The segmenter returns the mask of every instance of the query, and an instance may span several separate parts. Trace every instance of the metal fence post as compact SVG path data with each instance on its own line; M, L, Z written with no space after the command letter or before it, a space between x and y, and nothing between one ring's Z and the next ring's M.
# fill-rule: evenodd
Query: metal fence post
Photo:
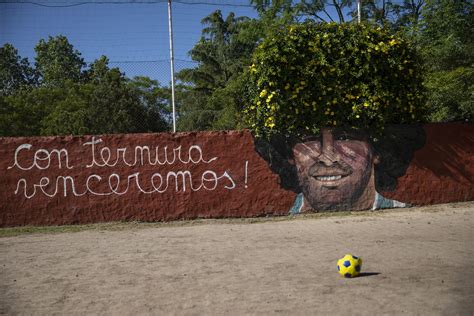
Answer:
M172 108L173 131L175 134L176 130L176 120L175 99L175 88L174 67L174 57L173 40L172 19L172 15L171 0L168 0L168 15L169 27L170 49L170 54L171 76L171 88L172 96L171 95Z

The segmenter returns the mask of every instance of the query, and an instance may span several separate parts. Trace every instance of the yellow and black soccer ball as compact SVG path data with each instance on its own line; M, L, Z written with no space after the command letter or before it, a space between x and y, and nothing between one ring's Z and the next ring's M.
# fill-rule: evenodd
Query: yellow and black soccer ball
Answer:
M337 263L337 268L340 275L346 278L352 278L358 276L360 273L362 264L362 260L360 257L354 256L350 254L346 254L343 258L339 259Z

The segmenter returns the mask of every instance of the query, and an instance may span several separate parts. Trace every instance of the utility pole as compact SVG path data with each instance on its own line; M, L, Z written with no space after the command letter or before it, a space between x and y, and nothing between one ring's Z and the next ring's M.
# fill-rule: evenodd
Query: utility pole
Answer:
M357 17L358 23L361 23L361 0L357 0Z
M168 9L169 31L170 47L170 51L171 85L171 90L172 94L171 98L172 108L173 132L174 134L176 131L176 121L175 100L175 88L174 67L174 55L173 40L172 19L172 13L171 0L168 0Z

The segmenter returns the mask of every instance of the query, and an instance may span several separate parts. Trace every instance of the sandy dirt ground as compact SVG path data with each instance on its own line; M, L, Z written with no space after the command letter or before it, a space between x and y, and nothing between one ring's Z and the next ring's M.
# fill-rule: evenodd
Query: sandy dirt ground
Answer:
M280 314L377 315L387 314L444 315L474 315L474 202L371 213L365 215L319 218L299 218L291 220L273 220L253 224L212 222L181 227L162 227L132 228L119 231L89 231L55 234L35 234L0 238L0 314L78 314L138 315L189 314ZM346 253L352 253L363 258L363 276L355 279L343 279L336 273L336 261Z

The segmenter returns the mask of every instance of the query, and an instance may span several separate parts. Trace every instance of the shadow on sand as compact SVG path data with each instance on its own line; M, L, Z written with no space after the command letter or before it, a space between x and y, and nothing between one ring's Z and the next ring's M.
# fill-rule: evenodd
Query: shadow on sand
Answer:
M378 275L381 273L375 272L362 272L356 277L366 277Z

